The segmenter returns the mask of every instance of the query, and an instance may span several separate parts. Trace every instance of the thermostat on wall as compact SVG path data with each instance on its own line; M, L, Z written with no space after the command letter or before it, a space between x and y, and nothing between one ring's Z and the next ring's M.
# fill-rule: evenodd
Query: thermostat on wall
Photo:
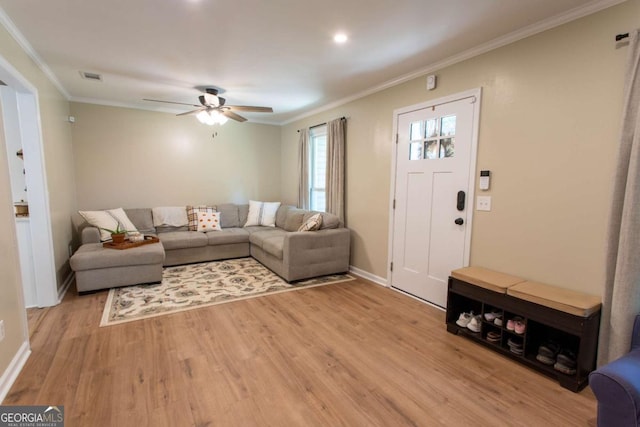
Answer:
M481 170L480 175L479 188L482 190L488 190L490 186L490 171L488 170Z

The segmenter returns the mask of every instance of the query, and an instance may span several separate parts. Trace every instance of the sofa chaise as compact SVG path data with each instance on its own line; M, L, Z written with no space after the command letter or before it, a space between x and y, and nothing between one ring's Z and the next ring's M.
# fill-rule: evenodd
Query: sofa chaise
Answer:
M350 231L341 224L337 216L322 212L322 227L316 231L297 231L302 224L318 212L304 210L289 206L279 206L275 216L275 226L246 226L250 205L222 204L214 207L220 214L220 231L191 231L185 226L178 227L154 225L153 210L149 208L125 209L126 214L138 231L144 234L157 236L161 242L124 250L105 249L100 239L100 229L90 225L79 215L74 215L73 222L82 244L70 259L70 265L75 272L78 292L83 293L114 287L162 281L162 267L251 256L289 282L325 275L349 271Z

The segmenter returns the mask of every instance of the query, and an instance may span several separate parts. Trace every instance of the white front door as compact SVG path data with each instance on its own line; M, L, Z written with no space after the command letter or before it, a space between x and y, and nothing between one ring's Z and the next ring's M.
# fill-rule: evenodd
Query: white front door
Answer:
M479 97L474 95L444 103L424 104L397 114L396 174L395 179L395 205L393 224L391 286L442 307L446 307L447 281L451 271L467 265L473 204L470 181L475 172L475 148Z

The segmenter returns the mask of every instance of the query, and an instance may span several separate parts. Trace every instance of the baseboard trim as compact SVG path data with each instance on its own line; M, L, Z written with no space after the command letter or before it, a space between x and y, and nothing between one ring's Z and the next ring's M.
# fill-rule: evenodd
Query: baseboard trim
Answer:
M368 272L366 271L350 265L349 268L349 272L368 280L374 283L384 287L388 287L387 281L386 279Z
M63 284L63 285L58 291L58 303L59 305L62 301L75 277L75 272L72 271L67 277Z
M0 403L1 405L13 384L22 370L31 353L31 351L28 340L23 342L18 351L5 371L0 378Z

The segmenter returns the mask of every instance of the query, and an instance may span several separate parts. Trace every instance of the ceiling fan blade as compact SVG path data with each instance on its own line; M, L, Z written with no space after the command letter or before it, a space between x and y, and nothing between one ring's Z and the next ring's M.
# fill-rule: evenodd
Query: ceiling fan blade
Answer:
M227 109L222 109L221 108L220 113L230 118L239 122L245 122L247 119L239 115L234 113Z
M177 114L177 116L182 116L187 115L194 114L198 113L202 111L206 111L207 109L207 107L203 107L198 109L183 113Z
M173 104L186 105L196 107L201 107L198 105L192 104L179 102L167 101L151 99L144 99L142 100L147 101L156 102Z
M241 106L225 105L225 107L230 109L233 110L241 111L254 112L259 112L272 113L273 109L270 107L248 106Z

